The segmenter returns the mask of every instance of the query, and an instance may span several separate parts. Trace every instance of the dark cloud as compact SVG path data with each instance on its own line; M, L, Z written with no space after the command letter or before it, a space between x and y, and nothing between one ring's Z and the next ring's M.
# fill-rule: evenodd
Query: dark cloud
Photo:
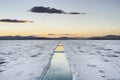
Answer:
M33 21L26 20L22 20L12 19L0 19L0 22L4 22L17 23L32 23Z
M85 14L85 13L73 12L68 13L71 14L75 14L73 15L81 14Z
M34 7L30 10L31 12L40 13L52 13L50 14L54 13L61 14L65 14L65 12L59 9L52 8L48 7L44 7L40 6L41 7Z
M84 14L86 13L73 12L66 12L60 9L53 8L40 6L38 7L37 5L35 8L34 6L31 10L30 8L30 12L39 13L43 13L54 14L52 13L61 14L69 14L76 15L80 14Z

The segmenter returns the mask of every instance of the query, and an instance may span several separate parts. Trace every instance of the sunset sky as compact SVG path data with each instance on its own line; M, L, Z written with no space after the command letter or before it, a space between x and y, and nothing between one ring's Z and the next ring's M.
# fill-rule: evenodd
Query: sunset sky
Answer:
M116 35L120 35L120 0L0 0L0 36L6 36L10 35L14 36L16 35L27 36L31 35L40 36L48 36L52 37L61 36L76 36L80 37L95 36L99 36L111 34ZM46 8L49 10L42 12L35 12L30 9L33 9L35 7L41 7ZM62 13L57 12L51 13L50 12L53 8L57 10L61 10ZM37 8L40 9L42 8Z

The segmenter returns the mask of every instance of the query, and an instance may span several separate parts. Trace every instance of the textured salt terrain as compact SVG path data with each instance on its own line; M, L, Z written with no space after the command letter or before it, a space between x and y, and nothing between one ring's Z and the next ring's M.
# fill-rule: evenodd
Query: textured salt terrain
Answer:
M62 43L65 50L65 53L72 72L73 74L73 80L120 80L120 41L108 40L64 40L63 39ZM44 74L47 69L55 49L59 41L55 40L30 40L32 41L26 40L11 40L13 41L8 40L4 41L5 40L1 40L0 43L0 80L41 80L41 79L44 75Z
M23 41L24 40L16 41L18 40L14 41L16 40L9 41L11 40L7 40L5 41L0 41L0 80L40 80L40 79L43 75L43 74L47 68L48 65L54 52L54 50L56 47L58 43L58 41L54 41L42 40L38 41L40 40L35 40L31 41L27 40Z
M70 66L73 74L73 80L120 80L120 41L106 40L64 40L66 41L62 41L66 54L66 56L68 60Z

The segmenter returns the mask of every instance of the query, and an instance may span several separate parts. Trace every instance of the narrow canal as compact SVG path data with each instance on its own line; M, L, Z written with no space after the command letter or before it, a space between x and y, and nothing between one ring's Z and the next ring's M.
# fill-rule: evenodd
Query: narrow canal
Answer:
M65 53L63 47L61 43L60 42L55 50L55 52L51 61L51 63L50 67L47 72L43 79L44 80L72 80L72 74L70 70L69 65L65 57Z

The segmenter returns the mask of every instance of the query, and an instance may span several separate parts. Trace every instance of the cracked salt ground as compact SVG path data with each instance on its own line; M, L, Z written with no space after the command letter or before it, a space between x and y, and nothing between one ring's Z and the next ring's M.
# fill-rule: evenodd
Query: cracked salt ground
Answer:
M3 40L1 41L0 39L0 80L35 80L39 78L41 78L42 74L44 71L44 70L49 63L49 61L51 58L53 54L54 50L56 47L58 43L58 41L52 40L26 40L28 41L20 40Z
M47 72L43 79L44 80L72 80L72 74L70 70L69 66L65 57L65 56L62 44L58 44L58 46L55 51L55 52L51 61L51 63L50 67Z
M53 63L54 53L57 54L56 56L60 54L62 56L65 49L65 55L66 59L64 57L64 59L68 65L69 62L69 64L72 74L72 79L75 80L120 80L120 40L62 40L62 44L59 44L59 49L54 50L58 44L59 40L26 40L28 41L20 40L0 40L0 80L41 80L46 75L44 75L48 68L52 57L52 61L50 66L52 66ZM63 61L63 58L59 57L56 57L56 59L61 59L59 60ZM62 67L66 64L60 64L59 62L60 68L62 65ZM65 67L64 66L64 71L68 70ZM64 50L62 50L60 49L63 48L64 46ZM60 69L57 69L57 73L59 70ZM60 79L55 79L58 80Z
M120 80L120 49L120 41L114 40L63 40L62 42L65 50L67 59L70 66L73 77L73 80Z

